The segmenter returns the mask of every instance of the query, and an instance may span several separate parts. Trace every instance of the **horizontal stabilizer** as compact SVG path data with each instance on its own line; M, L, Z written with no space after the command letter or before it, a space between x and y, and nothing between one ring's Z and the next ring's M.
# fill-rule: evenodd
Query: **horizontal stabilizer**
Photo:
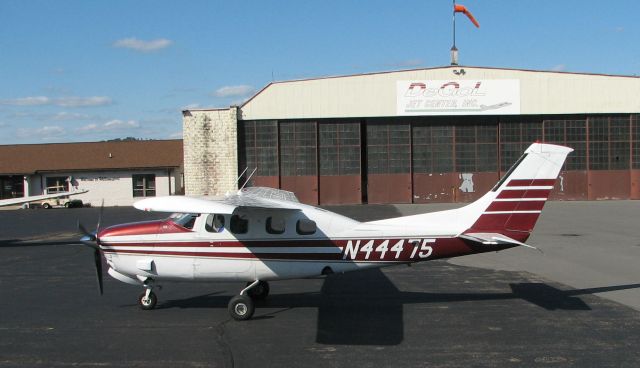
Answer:
M519 245L538 250L536 247L529 245L511 238L505 235L497 233L467 233L459 235L459 237L465 239L485 245Z

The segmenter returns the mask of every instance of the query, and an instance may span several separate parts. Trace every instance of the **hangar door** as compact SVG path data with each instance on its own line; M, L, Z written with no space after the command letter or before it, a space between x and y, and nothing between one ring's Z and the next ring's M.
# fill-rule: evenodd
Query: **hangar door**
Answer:
M313 121L281 121L279 128L280 156L280 187L282 189L294 192L300 201L307 204L318 205L317 148L317 123Z
M319 196L320 204L324 205L331 204L361 204L361 173L360 122L342 122L331 121L318 124L319 134L319 151L320 159Z
M367 203L411 203L412 188L411 179L411 127L408 121L373 119L367 121L366 131L367 171L366 179L367 187Z

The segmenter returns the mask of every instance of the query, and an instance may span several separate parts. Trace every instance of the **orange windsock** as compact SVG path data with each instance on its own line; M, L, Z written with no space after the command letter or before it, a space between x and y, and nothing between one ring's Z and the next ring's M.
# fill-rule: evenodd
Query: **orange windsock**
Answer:
M479 24L470 11L464 6L459 4L455 4L454 7L454 13L458 13L459 12L465 14L474 25L479 28L480 26Z

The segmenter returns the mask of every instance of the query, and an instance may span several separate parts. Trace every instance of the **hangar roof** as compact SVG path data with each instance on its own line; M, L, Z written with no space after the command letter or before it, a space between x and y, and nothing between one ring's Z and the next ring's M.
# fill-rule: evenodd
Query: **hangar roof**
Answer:
M240 120L283 119L302 119L356 117L399 116L400 84L404 82L427 81L466 83L472 86L479 81L485 85L495 83L498 95L503 85L512 86L502 90L502 94L514 99L510 102L512 108L503 114L531 115L536 114L586 114L609 113L640 113L640 78L633 76L621 76L562 72L463 66L442 67L341 76L270 83L242 106ZM451 115L476 115L455 110ZM502 114L497 110L477 114ZM504 81L512 81L510 85Z
M37 172L104 170L181 167L183 162L183 140L150 140L148 141L119 141L97 142L41 144L9 145L0 145L0 174L6 175L17 174L32 174Z

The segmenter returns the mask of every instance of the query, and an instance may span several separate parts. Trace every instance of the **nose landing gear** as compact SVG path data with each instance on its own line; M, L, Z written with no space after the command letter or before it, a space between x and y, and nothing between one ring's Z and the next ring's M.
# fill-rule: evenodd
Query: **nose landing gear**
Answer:
M157 303L157 295L153 292L154 284L153 279L148 279L144 281L143 285L146 290L140 295L138 299L138 303L141 309L145 310L149 310L154 309Z

